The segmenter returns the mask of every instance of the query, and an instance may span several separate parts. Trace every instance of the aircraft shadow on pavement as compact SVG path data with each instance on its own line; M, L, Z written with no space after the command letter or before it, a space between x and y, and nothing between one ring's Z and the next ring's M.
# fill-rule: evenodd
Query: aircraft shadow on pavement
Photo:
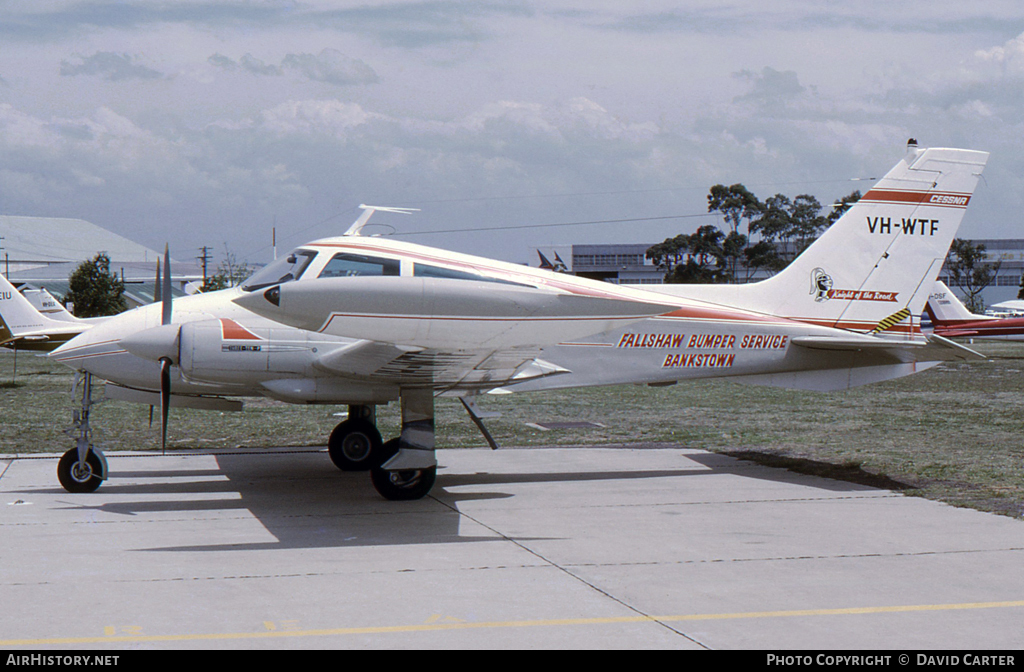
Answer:
M224 551L480 542L502 540L497 534L459 534L463 517L456 507L461 502L511 498L515 495L500 491L500 486L514 484L591 482L721 475L726 474L822 488L832 491L868 490L868 486L807 476L782 469L767 468L719 455L699 453L685 455L700 466L663 469L524 473L446 473L442 463L432 495L416 502L392 502L382 499L375 491L366 472L339 472L322 452L234 454L216 456L220 469L180 470L116 470L116 461L111 467L111 477L98 492L116 496L117 500L90 507L86 501L67 502L70 506L129 516L157 513L194 513L235 510L248 511L277 541L181 545L146 549L154 551ZM122 500L131 495L183 495L181 499ZM463 486L486 486L488 491L461 492ZM235 494L231 498L203 499L202 495Z

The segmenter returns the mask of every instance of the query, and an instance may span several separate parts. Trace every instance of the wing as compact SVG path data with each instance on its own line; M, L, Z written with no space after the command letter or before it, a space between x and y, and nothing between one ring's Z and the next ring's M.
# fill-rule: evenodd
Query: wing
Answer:
M506 384L569 372L569 370L538 358L541 350L532 347L512 348L501 350L447 350L398 345L368 340L360 340L320 356L313 364L316 368L334 375L361 381L375 383L431 386L439 390L457 389L472 390L492 389Z

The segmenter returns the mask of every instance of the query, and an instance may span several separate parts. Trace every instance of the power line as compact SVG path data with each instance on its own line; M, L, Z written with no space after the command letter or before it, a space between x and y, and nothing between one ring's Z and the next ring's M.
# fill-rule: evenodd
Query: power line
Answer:
M711 216L719 216L712 213L695 214L642 218L635 218L542 224L436 230L416 232L379 234L389 236L409 236L467 232L509 230L517 230L619 223L693 218ZM611 195L639 194L660 192L705 190L705 187L667 187L652 189L583 192L492 196L446 199L417 200L415 205L451 203L460 203L502 200L518 200L534 198L550 198ZM751 184L752 187L763 187L767 186L780 187L796 185L824 184L857 181L878 180L873 177L857 177L823 180L804 180L788 182L758 183ZM299 230L285 233L284 237L290 239L321 226L346 214L355 213L357 209L353 207L337 212ZM269 248L264 246L250 252L254 255Z
M719 217L718 213L700 213L698 214L675 215L640 218L632 218L555 223L527 225L515 225L490 227L468 228L436 230L401 233L380 234L392 236L409 236L445 233L454 233L486 231L530 229L604 224L617 223L636 222L694 218L701 217Z

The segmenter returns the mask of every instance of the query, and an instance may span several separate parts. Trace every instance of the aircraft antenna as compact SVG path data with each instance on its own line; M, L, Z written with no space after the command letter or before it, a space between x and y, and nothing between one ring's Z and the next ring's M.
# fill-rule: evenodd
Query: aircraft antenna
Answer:
M365 210L343 235L348 236L359 236L360 232L370 219L374 212L379 211L390 212L402 214L410 214L421 210L416 208L389 207L360 204L359 208Z

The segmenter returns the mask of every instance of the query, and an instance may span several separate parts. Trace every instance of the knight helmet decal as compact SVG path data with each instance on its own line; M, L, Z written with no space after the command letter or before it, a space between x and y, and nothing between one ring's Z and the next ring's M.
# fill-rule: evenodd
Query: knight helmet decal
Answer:
M810 294L815 294L815 301L818 302L826 301L830 298L828 294L833 285L832 279L822 268L818 267L813 269L811 276L811 287Z

